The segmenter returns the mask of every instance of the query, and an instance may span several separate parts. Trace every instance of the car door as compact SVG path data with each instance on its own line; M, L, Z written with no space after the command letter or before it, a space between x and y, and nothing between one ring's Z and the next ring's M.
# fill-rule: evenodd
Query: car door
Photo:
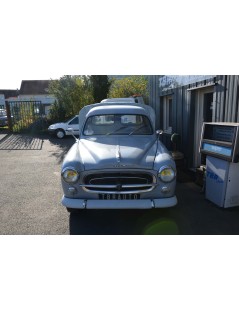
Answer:
M76 135L79 135L79 117L77 116L76 115L73 119L68 122L67 131L70 127L71 128L73 129L73 133Z

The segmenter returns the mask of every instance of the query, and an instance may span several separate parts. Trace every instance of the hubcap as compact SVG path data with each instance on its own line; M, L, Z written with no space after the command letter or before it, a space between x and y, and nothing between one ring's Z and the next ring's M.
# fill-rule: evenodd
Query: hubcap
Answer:
M60 131L57 132L57 137L59 138L63 138L64 136L64 132Z

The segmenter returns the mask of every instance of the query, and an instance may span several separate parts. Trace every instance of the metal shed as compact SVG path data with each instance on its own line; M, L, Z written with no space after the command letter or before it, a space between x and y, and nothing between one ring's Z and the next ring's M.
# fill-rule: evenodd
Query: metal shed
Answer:
M171 83L162 83L162 76L150 76L149 83L149 89L150 105L155 109L157 117L156 127L165 130L162 139L168 149L172 149L171 137L172 133L177 133L182 137L178 149L184 154L186 167L195 169L200 166L203 160L199 151L199 147L202 124L204 121L211 122L239 122L239 75L216 75L214 76L198 76L198 80L181 86L176 79L171 78ZM186 76L176 76L187 81Z

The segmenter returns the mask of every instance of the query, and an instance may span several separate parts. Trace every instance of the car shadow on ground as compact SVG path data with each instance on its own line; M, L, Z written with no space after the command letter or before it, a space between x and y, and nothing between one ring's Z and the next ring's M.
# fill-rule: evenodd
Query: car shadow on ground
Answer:
M71 213L69 219L70 235L176 235L180 233L178 225L175 221L174 217L171 215L171 211L167 210L152 210L83 210L79 213Z

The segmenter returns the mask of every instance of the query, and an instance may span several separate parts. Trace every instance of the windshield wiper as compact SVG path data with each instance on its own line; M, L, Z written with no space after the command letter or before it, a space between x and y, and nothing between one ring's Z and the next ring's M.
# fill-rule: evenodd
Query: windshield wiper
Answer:
M141 125L141 126L135 129L128 134L131 135L141 129L148 126L144 125Z
M117 129L112 132L106 134L106 135L110 135L115 133L121 130L122 129L128 128L128 126L123 126Z

